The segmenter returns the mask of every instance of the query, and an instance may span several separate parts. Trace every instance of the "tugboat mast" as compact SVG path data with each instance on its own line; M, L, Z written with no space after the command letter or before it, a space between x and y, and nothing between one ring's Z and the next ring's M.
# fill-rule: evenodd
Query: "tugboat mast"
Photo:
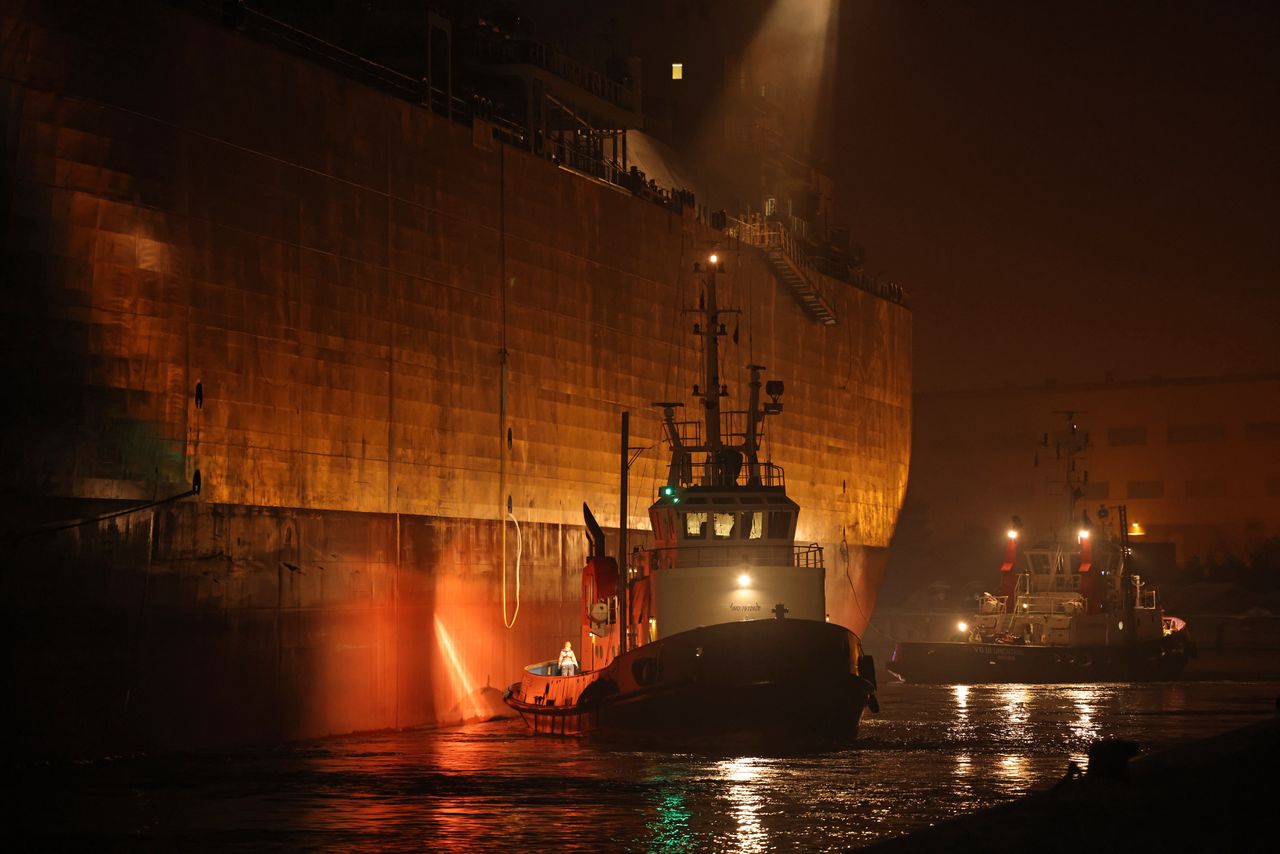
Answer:
M1069 410L1058 410L1053 413L1063 415L1067 426L1066 434L1055 441L1055 454L1060 460L1065 453L1065 474L1063 482L1067 501L1067 533L1066 538L1070 540L1070 532L1079 522L1086 526L1089 522L1086 511L1082 519L1077 520L1075 513L1075 506L1084 496L1084 487L1088 482L1088 470L1084 471L1079 478L1076 474L1076 458L1090 447L1089 432L1079 433L1076 415L1085 414L1081 411ZM1043 445L1047 447L1048 441L1047 433Z
M731 436L741 436L741 441L726 441L720 400L729 394L719 375L719 337L727 333L721 315L740 311L720 308L716 286L716 274L723 271L723 264L715 254L709 257L705 280L705 289L696 312L700 317L693 327L694 334L704 337L702 383L694 387L694 395L703 401L704 439L698 444L688 444L682 438L675 418L676 402L657 402L652 405L664 408L664 426L673 450L665 489L674 490L685 484L699 482L706 486L727 486L736 483L745 460L750 485L762 485L762 465L759 458L759 448L763 421L767 415L782 413L782 405L779 400L785 388L780 380L770 380L764 387L772 402L761 403L763 365L750 364L749 401L742 428L731 428ZM706 454L702 478L695 478L691 458L694 453ZM702 272L700 264L694 264L694 272Z
M702 390L706 436L706 450L713 459L722 448L720 428L720 407L721 387L718 372L718 338L720 334L719 313L716 289L716 274L720 265L718 256L713 254L709 259L705 296L704 355L704 384Z

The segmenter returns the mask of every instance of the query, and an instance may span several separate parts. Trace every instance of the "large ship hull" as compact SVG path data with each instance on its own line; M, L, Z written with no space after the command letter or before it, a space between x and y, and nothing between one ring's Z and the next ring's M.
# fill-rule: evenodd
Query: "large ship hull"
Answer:
M553 677L530 671L508 691L507 700L535 733L626 738L630 744L656 741L667 744L754 742L762 745L843 741L855 739L863 710L874 701L875 675L869 659L862 658L859 640L850 630L833 624L802 620L764 620L701 627L650 643L618 657L603 669L576 677Z
M945 684L1000 683L1071 683L1169 680L1179 676L1194 652L1184 629L1159 638L1126 644L1082 646L1063 646L958 642L905 642L897 644L887 670L907 682Z
M259 28L226 26L202 4L44 1L0 5L0 280L24 283L0 304L11 412L0 448L0 496L8 523L0 555L13 568L0 582L22 750L40 757L209 749L368 730L451 723L481 715L471 698L579 632L580 614L561 594L586 550L577 504L600 496L613 461L619 410L635 412L634 445L657 445L660 427L648 404L671 395L670 365L692 351L678 311L694 297L684 263L689 247L729 239L687 207L660 203L582 176L394 93L309 50L296 30L279 40ZM873 608L905 482L910 450L911 316L907 308L832 279L825 285L839 324L814 323L755 248L728 255L738 274L725 290L734 305L756 296L750 339L786 383L794 415L771 439L808 511L803 540L834 548L852 531L839 585L828 580L828 613L857 632ZM630 474L637 494L657 489L659 469L645 456ZM613 511L601 519L608 529L645 527ZM151 507L189 489L198 468L201 494ZM829 381L861 365L838 390Z

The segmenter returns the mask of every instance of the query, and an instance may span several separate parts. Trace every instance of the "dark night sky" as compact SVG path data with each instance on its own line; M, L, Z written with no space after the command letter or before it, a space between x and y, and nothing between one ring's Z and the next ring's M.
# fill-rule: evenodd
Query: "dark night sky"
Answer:
M1076 380L1194 375L1280 370L1280 285L1279 59L1280 14L1267 3L883 2L842 3L834 123L839 133L831 162L840 203L873 272L883 270L911 291L916 321L916 385L919 390Z

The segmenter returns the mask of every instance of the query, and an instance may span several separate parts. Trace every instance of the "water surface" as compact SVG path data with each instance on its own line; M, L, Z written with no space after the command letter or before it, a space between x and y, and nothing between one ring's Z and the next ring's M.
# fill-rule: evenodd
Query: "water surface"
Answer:
M11 772L14 830L43 835L75 835L84 843L137 847L427 850L842 851L1046 788L1063 775L1069 758L1082 763L1089 744L1101 737L1128 737L1153 750L1241 726L1273 715L1277 683L1198 682L1131 685L1073 685L885 686L881 691L882 714L865 716L858 744L841 752L796 757L670 754L602 747L578 741L529 736L518 721L501 721L464 727L345 737L272 749L219 754L127 758L71 765L24 766Z

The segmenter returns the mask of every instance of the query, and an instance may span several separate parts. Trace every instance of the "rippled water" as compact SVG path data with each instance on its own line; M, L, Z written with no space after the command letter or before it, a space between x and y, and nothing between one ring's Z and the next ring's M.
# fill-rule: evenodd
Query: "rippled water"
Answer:
M13 832L78 835L81 842L226 850L235 847L424 850L834 851L865 844L1040 789L1062 776L1069 758L1080 760L1097 737L1125 737L1156 749L1270 717L1279 685L1250 683L1167 683L1144 685L1033 686L993 685L967 687L887 685L881 691L882 714L864 718L860 741L843 752L797 757L677 755L603 748L576 741L529 736L518 722L503 721L460 728L347 737L271 750L213 755L127 759L63 766L22 767L10 773Z

